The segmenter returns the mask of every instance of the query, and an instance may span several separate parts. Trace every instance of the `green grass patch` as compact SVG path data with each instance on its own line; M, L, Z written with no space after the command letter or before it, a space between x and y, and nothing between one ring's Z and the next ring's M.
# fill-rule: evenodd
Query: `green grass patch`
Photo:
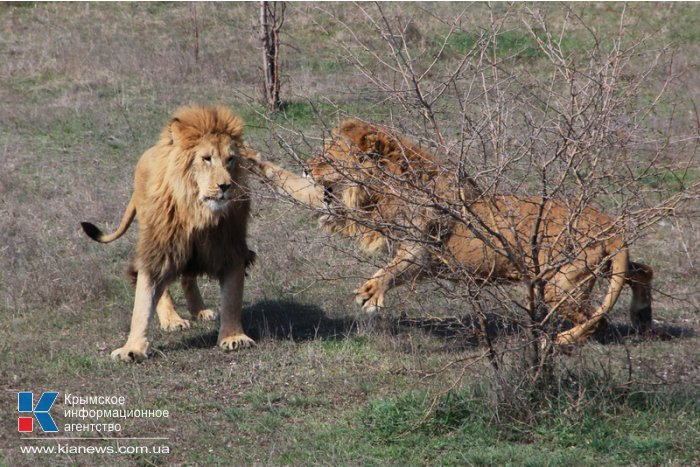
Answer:
M3 8L8 8L20 9L24 8L26 9L33 8L40 2L30 1L16 1L12 2L4 2Z
M322 407L326 405L326 402L321 397L315 396L311 396L303 394L295 394L291 395L287 401L287 405L291 408L296 409L305 409L317 407Z
M696 4L692 2L687 3L681 2L673 6L673 13L672 18L668 17L664 18L668 23L668 38L673 41L685 44L700 44L700 29L697 24L697 19L700 14L700 7Z
M67 377L76 378L102 377L113 373L113 362L103 354L95 353L90 354L84 353L64 353L60 355L50 356L40 360L35 358L35 368L42 371L45 377L53 380Z
M687 168L689 169L658 170L651 173L647 173L639 177L639 182L644 185L654 189L661 189L673 192L678 192L683 191L693 184L700 180L700 169L696 168Z
M312 72L317 73L336 73L340 72L346 68L344 64L339 60L335 58L328 58L326 59L313 57L309 60L308 65Z
M368 336L355 336L339 339L326 339L313 341L311 345L321 350L323 354L330 357L339 356L353 360L366 361L373 361L380 358L380 354L377 349L375 343Z
M539 47L537 39L527 32L514 30L504 32L496 36L496 40L489 43L487 49L489 56L494 54L501 58L513 56L524 59L532 59L545 57L545 52ZM455 55L463 55L474 49L482 38L477 33L463 32L458 32L450 35L445 49L448 54ZM560 44L563 53L567 54L585 49L586 43L574 37L563 37ZM433 42L433 48L436 54L444 42L444 37L436 37ZM547 39L545 34L540 33L537 38L546 43Z
M322 101L313 99L305 100L291 100L283 101L281 110L268 115L270 119L277 124L294 128L298 130L306 130L318 127L321 122L325 122L331 126L335 126L338 120L342 120L348 116L358 116L362 118L380 122L387 116L387 109L380 104L370 105L360 100L339 101L333 102L329 100ZM261 106L254 106L247 108L236 109L249 128L257 131L261 137L265 137L265 133L256 129L267 127L269 123L266 119L267 112Z
M345 339L336 339L322 340L318 341L317 345L329 353L348 352L356 352L368 348L370 342L368 336L356 336Z
M290 101L282 103L282 110L278 113L278 118L289 122L297 126L309 126L313 123L315 119L323 114L331 112L333 108L329 105L310 101Z
M17 77L2 79L0 83L14 95L21 95L24 101L38 105L44 102L58 97L67 92L71 84L68 78L56 70L46 70L40 73L29 75L21 75Z
M697 403L688 402L679 405L664 397L631 397L618 401L617 410L608 414L595 411L577 413L572 406L540 414L533 421L518 423L508 420L507 405L496 408L490 404L486 387L474 386L467 389L451 392L436 398L424 391L410 391L394 397L372 399L359 411L352 412L332 423L311 426L309 439L303 443L309 450L291 449L282 455L284 462L322 461L341 462L355 461L371 464L400 460L406 464L480 464L539 465L563 464L592 465L603 463L610 465L656 464L671 460L681 464L692 462L700 453L694 434L700 427L700 411Z
M237 112L246 123L246 125L249 129L248 133L258 134L261 137L265 137L266 133L260 130L269 126L268 115L274 123L299 129L308 129L314 126L324 118L328 118L340 111L338 107L330 104L311 100L299 101L290 100L282 102L282 107L279 111L269 114L262 106L256 105L246 107L238 108Z

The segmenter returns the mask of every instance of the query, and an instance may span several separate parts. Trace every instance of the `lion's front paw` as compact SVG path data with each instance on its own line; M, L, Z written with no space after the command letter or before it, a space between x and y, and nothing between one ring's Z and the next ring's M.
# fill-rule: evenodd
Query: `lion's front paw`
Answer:
M166 323L161 323L161 329L167 332L170 332L182 330L190 328L191 324L189 320L178 317L179 318L172 319Z
M264 176L269 177L273 177L276 173L276 166L266 161L259 161L261 160L257 161L257 166Z
M246 335L241 333L231 336L220 338L218 344L221 349L226 350L238 350L251 347L256 345L254 340L250 338Z
M197 312L192 316L194 320L201 321L212 321L216 319L218 314L214 311L210 309L204 309Z
M384 305L384 291L379 281L375 279L370 279L360 287L354 291L356 295L355 300L362 308L365 312L372 313L379 311Z
M144 341L143 343L137 344L130 344L128 343L121 347L115 350L111 354L111 358L115 360L120 360L124 362L141 362L147 358L148 341Z

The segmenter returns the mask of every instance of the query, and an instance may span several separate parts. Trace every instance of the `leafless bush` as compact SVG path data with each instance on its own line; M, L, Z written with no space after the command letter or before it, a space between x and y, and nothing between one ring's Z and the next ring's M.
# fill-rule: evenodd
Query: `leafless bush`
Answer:
M614 34L599 34L570 8L555 27L536 7L524 5L493 10L480 31L464 31L458 17L445 21L446 32L431 49L416 41L416 18L386 13L384 5L357 5L363 25L326 12L344 33L339 59L351 64L377 98L384 100L389 111L382 132L399 143L407 168L399 172L383 163L366 162L371 153L352 168L329 156L325 160L346 187L372 194L366 205L351 207L326 190L326 204L316 209L326 225L356 223L361 231L379 232L399 253L382 271L398 268L391 285L411 283L424 276L450 280L458 286L444 289L447 296L470 303L480 320L489 357L499 380L504 381L503 361L522 361L529 381L537 388L551 379L557 348L542 342L567 341L560 332L566 320L587 324L574 327L575 338L589 336L603 321L607 310L600 297L588 297L596 277L623 280L633 288L632 324L640 325L635 302L651 300L637 276L652 277L645 267L630 261L623 272L614 271L615 257L661 219L682 214L699 199L698 162L698 118L694 106L678 98L674 86L680 74L674 67L672 48L629 30L623 8ZM450 235L459 230L488 250L482 267L466 264L448 246ZM495 345L488 335L486 323L493 315L518 316L522 338ZM411 151L398 135L407 134L436 157L421 178L411 167ZM303 159L290 142L295 132L277 126L279 145L298 161ZM369 215L379 198L392 200L394 216ZM624 245L603 251L600 261L588 261L594 252L616 239L624 239ZM591 208L608 216L592 228ZM524 290L516 295L507 279L518 279ZM537 63L530 68L517 65L524 56ZM518 202L531 205L526 214L515 206ZM493 273L503 261L507 274ZM510 394L517 385L502 385Z

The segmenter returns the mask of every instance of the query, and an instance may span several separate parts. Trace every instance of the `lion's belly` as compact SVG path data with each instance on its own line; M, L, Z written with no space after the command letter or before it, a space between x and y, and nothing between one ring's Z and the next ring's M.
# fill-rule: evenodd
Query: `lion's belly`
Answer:
M483 279L521 280L520 275L509 260L503 253L499 253L497 245L489 246L483 241L475 237L473 233L464 225L457 225L446 244L446 253L445 258L451 268L459 269L463 268L467 272Z

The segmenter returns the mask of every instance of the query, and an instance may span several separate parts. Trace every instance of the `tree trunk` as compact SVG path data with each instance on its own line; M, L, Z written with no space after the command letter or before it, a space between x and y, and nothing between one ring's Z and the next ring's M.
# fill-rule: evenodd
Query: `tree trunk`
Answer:
M264 89L264 97L266 105L270 111L276 111L281 109L280 95L279 56L280 32L284 19L285 6L284 2L276 2L260 1L260 39L262 43L263 55Z

